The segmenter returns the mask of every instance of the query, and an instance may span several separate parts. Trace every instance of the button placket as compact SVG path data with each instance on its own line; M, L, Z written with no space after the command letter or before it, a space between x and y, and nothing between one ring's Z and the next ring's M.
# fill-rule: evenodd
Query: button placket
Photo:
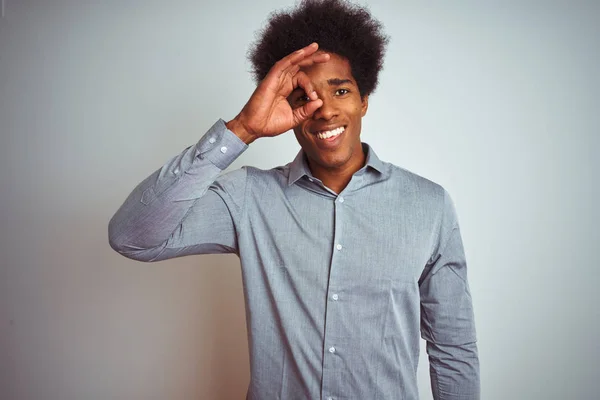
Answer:
M345 368L343 364L342 358L338 357L340 355L338 345L343 345L344 332L341 331L343 324L342 318L344 305L341 301L340 293L344 290L339 286L344 280L344 266L347 261L344 252L344 236L342 220L347 207L343 204L346 200L343 196L333 197L334 228L332 241L333 253L330 264L330 269L327 293L328 299L331 304L326 309L325 321L324 350L322 389L321 395L323 399L335 399L331 394L335 393L340 383L337 379L340 369Z

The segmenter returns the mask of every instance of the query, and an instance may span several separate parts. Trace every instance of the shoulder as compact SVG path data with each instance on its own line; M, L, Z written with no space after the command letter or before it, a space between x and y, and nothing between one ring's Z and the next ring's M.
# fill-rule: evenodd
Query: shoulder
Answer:
M446 195L446 191L443 186L429 179L415 173L411 171L388 162L383 162L385 173L388 177L389 180L403 192L412 194L426 200L442 201Z
M246 172L248 181L253 187L264 188L275 186L283 187L287 186L290 170L290 162L288 164L267 169L262 169L251 166L244 166L243 168Z
M399 196L398 203L412 205L411 209L426 220L430 221L431 225L431 230L434 234L433 244L438 247L441 242L445 242L450 233L458 227L458 220L453 200L448 192L442 185L408 170L389 163L385 163L389 173L389 179L396 182L399 187L398 196Z
M456 220L456 213L454 203L448 191L440 184L406 169L384 161L385 170L391 191L400 198L405 199L415 205L425 213L435 215L437 219L449 219L453 224Z
M276 167L269 169L262 169L255 167L246 165L239 168L222 173L217 180L223 181L234 182L242 180L248 180L254 182L252 183L273 181L286 180L289 175L289 164Z

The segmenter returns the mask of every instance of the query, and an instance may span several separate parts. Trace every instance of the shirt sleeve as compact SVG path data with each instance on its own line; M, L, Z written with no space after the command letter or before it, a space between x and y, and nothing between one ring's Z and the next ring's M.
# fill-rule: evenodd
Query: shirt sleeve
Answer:
M427 342L426 347L430 363L430 377L434 400L480 400L480 374L472 300L467 277L467 268L463 246L454 206L447 192L444 191L444 203L438 238L436 247L419 281L421 301L421 336Z
M127 198L109 222L108 230L110 246L125 257L141 261L151 262L193 254L224 253L237 253L236 226L240 220L243 209L246 181L246 172L244 168L220 175L248 146L232 132L227 129L223 120L218 120L196 144L185 149L140 183Z

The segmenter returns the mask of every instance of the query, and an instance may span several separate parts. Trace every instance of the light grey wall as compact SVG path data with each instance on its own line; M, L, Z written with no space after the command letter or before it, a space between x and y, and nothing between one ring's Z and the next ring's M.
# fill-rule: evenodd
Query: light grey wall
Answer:
M107 244L107 221L135 185L173 155L195 142L218 117L229 119L237 113L253 89L244 55L253 35L280 1L224 0L207 5L199 1L46 1L6 0L6 16L0 20L0 213L0 398L53 400L242 399L248 382L248 357L239 265L235 256L199 256L146 265L119 257ZM392 38L379 90L372 96L362 135L382 158L439 182L451 192L457 206L469 264L469 277L474 299L482 370L483 399L593 399L600 390L598 234L599 212L592 202L599 199L600 97L600 2L572 1L441 2L424 6L423 2L373 0L370 8L384 23ZM291 133L274 139L257 141L235 164L268 167L288 163L299 149ZM423 350L418 376L423 399L430 399L427 359Z

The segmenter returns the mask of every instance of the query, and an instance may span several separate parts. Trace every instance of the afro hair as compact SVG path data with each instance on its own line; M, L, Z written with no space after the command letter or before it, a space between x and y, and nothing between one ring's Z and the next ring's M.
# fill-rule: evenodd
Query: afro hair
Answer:
M263 80L271 68L276 62L289 54L314 42L318 43L320 49L346 58L350 63L352 74L355 79L362 97L371 94L377 86L379 73L383 66L384 53L389 39L383 32L383 25L373 18L367 9L350 3L344 0L302 0L295 9L271 13L267 26L258 33L256 42L250 48L248 57L252 64L253 76L257 83Z

